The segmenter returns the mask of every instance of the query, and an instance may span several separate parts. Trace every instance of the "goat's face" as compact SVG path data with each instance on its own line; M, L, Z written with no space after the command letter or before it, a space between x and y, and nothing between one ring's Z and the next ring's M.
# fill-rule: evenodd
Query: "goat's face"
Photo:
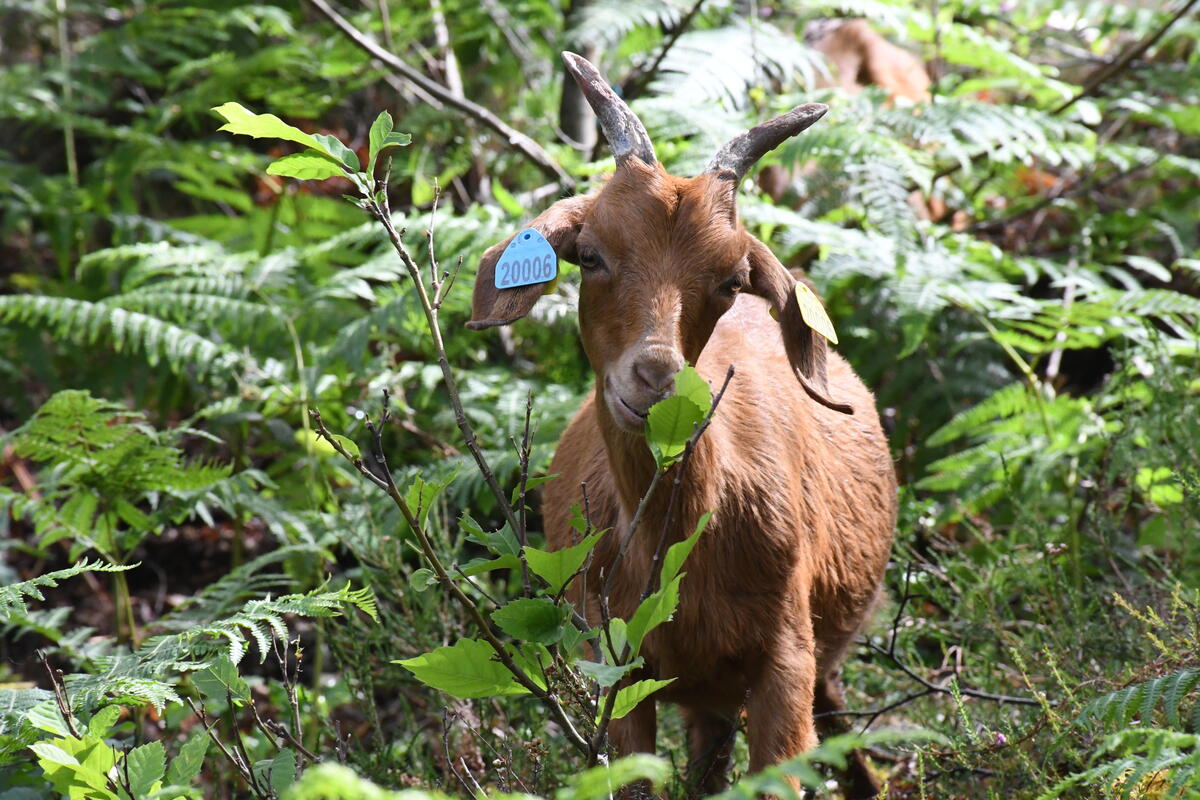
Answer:
M695 363L720 316L730 308L737 293L750 282L746 238L736 221L732 181L707 175L685 180L670 175L657 166L638 161L621 168L599 193L580 226L574 249L582 272L579 313L583 343L612 419L625 430L641 431L649 407L673 391L673 376L687 362Z
M581 266L580 323L585 349L596 374L605 409L620 429L640 432L650 405L672 392L674 374L687 362L694 363L738 292L747 291L767 299L775 311L795 375L813 400L850 414L852 410L825 397L825 343L803 321L793 289L796 281L764 245L745 231L736 219L735 190L750 166L763 154L818 120L826 109L816 105L801 106L730 141L717 154L704 174L687 180L667 174L657 162L644 127L588 62L569 53L563 56L594 110L617 159L618 170L599 192L558 201L532 222L562 258ZM511 238L484 253L475 283L471 328L507 324L527 314L543 291L541 283L502 290L495 288L495 266Z

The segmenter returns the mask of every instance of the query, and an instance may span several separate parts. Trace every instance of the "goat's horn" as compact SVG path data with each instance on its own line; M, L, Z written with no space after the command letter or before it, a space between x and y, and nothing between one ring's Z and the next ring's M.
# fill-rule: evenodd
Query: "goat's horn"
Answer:
M596 114L602 131L616 159L618 166L633 155L647 164L656 164L656 158L651 141L642 123L622 99L615 94L593 64L577 54L564 51L562 56L568 70L582 91L586 100Z
M754 127L732 139L719 150L710 162L705 172L713 174L728 172L734 173L739 181L762 156L779 146L783 141L800 133L818 121L828 110L828 106L816 102L799 106L776 118Z

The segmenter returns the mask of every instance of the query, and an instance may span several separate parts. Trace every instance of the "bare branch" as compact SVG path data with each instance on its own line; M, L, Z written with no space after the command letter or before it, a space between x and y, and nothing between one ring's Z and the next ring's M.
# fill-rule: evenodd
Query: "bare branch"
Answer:
M469 118L490 129L500 136L503 143L521 153L548 175L567 187L574 188L574 180L537 142L510 126L489 110L464 97L457 96L446 87L432 80L381 46L370 36L357 29L325 0L307 0L359 47L384 64L414 86L448 106L453 107Z

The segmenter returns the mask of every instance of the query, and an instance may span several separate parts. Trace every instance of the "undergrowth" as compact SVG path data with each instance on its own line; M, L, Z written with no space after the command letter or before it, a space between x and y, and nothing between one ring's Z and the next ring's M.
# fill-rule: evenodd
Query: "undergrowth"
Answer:
M401 82L305 2L16 2L0 63L0 178L10 190L0 196L0 580L0 797L367 797L524 793L563 800L607 797L613 787L641 779L684 797L682 721L665 710L658 753L591 770L546 702L532 694L460 698L432 688L403 664L480 635L469 607L451 601L420 544L499 604L524 599L563 609L551 592L525 596L517 568L473 569L505 556L515 508L535 548L542 542L536 494L558 437L591 387L576 329L577 272L570 264L527 320L494 334L463 333L477 257L566 189L489 128ZM829 103L826 119L764 160L783 169L790 187L778 203L747 182L739 201L745 225L821 290L849 361L876 393L901 480L901 517L884 600L844 668L853 732L781 768L822 797L848 748L867 745L894 798L1200 798L1200 379L1200 144L1198 19L1174 4L847 1L741 5L604 1L441 3L339 4L347 19L437 81L448 81L447 36L465 95L529 135L586 191L612 162L560 135L558 50L601 45L603 66L644 120L669 171L693 175L728 136L801 102ZM860 16L934 66L931 99L911 105L872 87L855 94L821 87L826 64L804 40L805 25L822 16ZM266 168L298 147L219 133L215 108L231 102L284 119L341 161L334 178L286 181ZM502 496L490 489L464 439L415 284L387 230L342 196L388 209L398 240L428 273L433 258L456 275L440 305L447 371ZM371 134L383 107L396 117L386 192L362 194L353 174L382 153ZM748 777L740 743L730 797L791 790L774 774ZM388 474L413 517L336 450L348 442L375 478ZM530 503L509 494L528 477Z

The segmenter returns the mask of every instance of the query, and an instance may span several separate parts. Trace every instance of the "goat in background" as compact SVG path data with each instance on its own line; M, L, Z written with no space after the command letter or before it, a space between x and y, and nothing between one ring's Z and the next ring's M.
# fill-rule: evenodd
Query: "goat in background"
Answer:
M571 510L586 482L592 523L614 529L596 546L581 607L592 622L599 619L600 594L626 537L633 537L607 598L612 614L628 618L640 600L669 510L665 491L651 499L637 531L627 529L656 468L642 433L649 406L673 392L673 376L687 362L718 386L731 364L737 370L705 435L697 442L667 536L669 543L683 539L707 510L714 515L684 567L688 573L674 620L651 633L643 647L645 677L676 677L674 682L611 726L611 740L620 754L655 750L656 699L680 704L687 722L692 786L706 793L723 789L740 711L747 715L751 770L756 771L796 755L818 743L814 721L836 731L838 716L813 716L843 710L838 666L874 603L889 556L896 515L896 486L891 459L871 395L849 367L802 319L792 274L739 223L734 196L745 175L761 156L817 121L827 108L808 104L743 133L721 148L703 174L689 179L669 175L658 162L644 126L587 60L566 52L563 57L596 114L616 158L617 171L599 191L556 202L532 222L563 258L581 266L580 331L597 383L559 442L543 504L548 540L555 550L572 545ZM484 253L474 290L471 328L509 324L527 314L545 288L541 284L498 290L493 275L505 241ZM879 785L860 754L849 768L848 797L875 797Z

